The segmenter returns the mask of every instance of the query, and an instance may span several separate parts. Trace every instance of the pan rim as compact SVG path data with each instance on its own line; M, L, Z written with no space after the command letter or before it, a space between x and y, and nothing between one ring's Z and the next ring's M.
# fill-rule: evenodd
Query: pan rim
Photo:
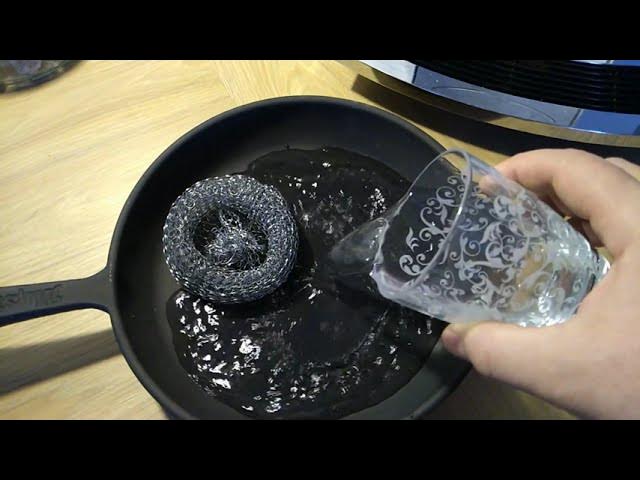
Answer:
M118 217L110 245L107 264L113 301L110 313L112 327L119 347L127 363L138 380L159 404L172 416L179 419L199 419L172 399L154 380L139 360L125 332L113 279L117 268L117 259L126 222L134 205L144 187L148 184L149 180L162 166L166 159L195 135L215 124L223 122L229 118L240 115L248 111L277 105L301 103L326 105L330 104L363 111L393 123L417 136L439 153L444 152L445 148L424 132L407 120L386 110L353 100L334 97L310 95L293 95L259 100L232 108L208 119L184 133L164 150L151 164L139 179L129 195ZM436 361L455 361L458 365L459 371L445 380L435 394L420 403L419 407L406 417L408 419L420 417L435 407L457 387L471 368L470 364L457 359L443 349L440 338L436 344L425 364L416 376L425 370L425 366L435 357ZM377 406L393 400L412 380L408 384L379 404L342 418L348 419L376 409Z

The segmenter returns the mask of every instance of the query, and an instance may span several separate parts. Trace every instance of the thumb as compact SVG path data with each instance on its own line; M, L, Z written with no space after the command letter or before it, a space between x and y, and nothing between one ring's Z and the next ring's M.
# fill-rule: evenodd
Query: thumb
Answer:
M554 327L544 328L524 328L516 325L492 322L477 322L479 323L451 324L445 329L442 335L443 344L448 351L471 362L476 370L483 375L505 382L517 387L537 394L542 393L540 387L550 382L556 375L562 350L559 344L559 338Z

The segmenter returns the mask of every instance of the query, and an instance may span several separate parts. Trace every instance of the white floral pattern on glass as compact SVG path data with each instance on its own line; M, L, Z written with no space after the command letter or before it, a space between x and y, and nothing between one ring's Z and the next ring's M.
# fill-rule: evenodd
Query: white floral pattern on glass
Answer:
M597 260L587 241L554 211L524 188L510 189L501 185L487 193L470 181L467 172L447 178L447 184L437 188L432 196L426 199L420 213L420 228L409 227L405 238L406 252L398 258L400 270L412 278L402 290L414 290L401 302L411 306L420 303L420 311L441 318L451 312L454 305L459 307L455 311L473 320L474 312L482 312L481 316L527 325L546 325L557 323L566 317L568 311L573 312L595 279ZM468 199L463 195L469 183ZM453 226L455 231L449 235Z

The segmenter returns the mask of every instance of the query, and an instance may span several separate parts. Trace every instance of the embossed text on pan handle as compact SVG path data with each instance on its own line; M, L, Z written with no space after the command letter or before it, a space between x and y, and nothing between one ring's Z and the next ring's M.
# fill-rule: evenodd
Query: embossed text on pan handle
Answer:
M109 311L111 287L108 277L108 272L106 268L100 272L90 277L83 279L4 287L0 287L0 327L21 321L43 316L79 309L92 308Z

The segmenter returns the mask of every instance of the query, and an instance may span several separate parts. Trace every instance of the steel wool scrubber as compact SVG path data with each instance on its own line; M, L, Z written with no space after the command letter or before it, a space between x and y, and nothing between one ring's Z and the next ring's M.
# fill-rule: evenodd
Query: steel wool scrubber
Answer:
M188 188L171 206L163 228L163 250L166 262L173 277L187 290L213 302L226 304L241 303L257 300L272 292L284 282L290 273L295 262L298 243L298 234L296 224L285 200L277 190L245 175L229 175L202 180Z

